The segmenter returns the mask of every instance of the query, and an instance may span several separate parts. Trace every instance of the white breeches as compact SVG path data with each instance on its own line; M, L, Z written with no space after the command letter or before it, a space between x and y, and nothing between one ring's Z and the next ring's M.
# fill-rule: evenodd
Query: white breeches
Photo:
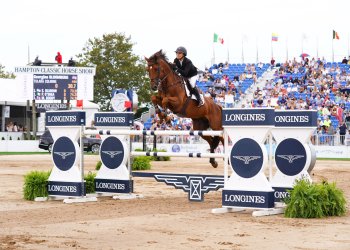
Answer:
M189 79L190 84L193 89L196 85L196 81L198 80L198 75L196 75L190 78Z

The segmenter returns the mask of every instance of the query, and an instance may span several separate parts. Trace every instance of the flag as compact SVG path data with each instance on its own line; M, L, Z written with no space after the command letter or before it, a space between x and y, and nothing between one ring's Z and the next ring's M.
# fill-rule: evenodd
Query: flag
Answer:
M339 36L338 31L337 33L334 29L333 31L333 39L335 39L339 40Z
M125 101L124 103L124 107L127 108L131 108L132 104L132 102L130 101Z
M272 33L272 41L278 41L278 34L276 33Z
M215 43L220 42L218 43L224 44L224 39L218 36L218 34L214 33L214 38L213 42Z
M83 100L76 100L76 107L79 108L83 109Z

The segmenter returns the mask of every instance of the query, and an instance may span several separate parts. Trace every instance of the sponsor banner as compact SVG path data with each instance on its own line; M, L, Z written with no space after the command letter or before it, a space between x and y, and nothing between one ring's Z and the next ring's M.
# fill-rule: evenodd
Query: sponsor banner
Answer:
M129 193L133 192L133 181L131 180L119 180L105 179L95 178L95 190L96 192L113 193Z
M282 111L276 110L275 113L275 126L278 127L317 127L317 111L311 110L313 111Z
M52 154L53 161L56 167L62 171L66 171L72 168L75 162L76 156L76 150L72 140L68 137L62 136L57 139L53 145Z
M68 104L66 103L35 103L36 109L38 113L42 113L48 111L66 110L68 109Z
M288 190L292 190L294 188L286 187L273 187L274 191L275 189L274 194L275 202L284 202L284 198L285 199L290 197L290 193L289 195Z
M261 170L263 166L263 162L264 158L263 152L260 146L257 142L252 139L248 138L243 138L234 144L231 150L230 156L230 160L232 168L237 174L239 176L243 178L251 178L257 175Z
M54 67L50 66L46 67L42 66L25 66L23 67L15 67L14 73L15 75L20 74L76 74L91 75L95 75L96 69L97 68L91 67Z
M46 126L78 126L85 125L86 118L85 117L85 111L49 111L51 112L46 112L45 123L46 121Z
M154 177L157 182L163 182L167 185L173 186L177 189L181 189L188 194L188 199L191 201L197 201L199 202L204 200L204 194L211 191L215 191L221 188L223 188L224 184L224 176L210 175L191 175L185 174L163 173L136 172L132 172L132 177Z
M121 113L113 112L109 112L107 113L95 113L94 119L95 123L95 126L117 127L126 127L133 126L134 116L132 112L125 112Z
M110 136L105 139L102 143L100 147L100 157L102 162L107 168L111 169L115 169L119 167L123 162L125 154L124 147L122 143L118 138L114 136Z
M318 158L350 158L350 140L349 143L347 146L315 146L315 148L316 154Z
M235 207L258 208L273 208L274 206L274 191L267 192L257 191L252 191L232 190L223 190L222 195L222 205L228 207Z
M277 147L275 153L275 160L277 168L285 175L290 176L294 176L302 172L305 166L307 160L307 156L305 148L301 142L293 138L289 138L280 142Z
M75 197L80 196L84 196L86 191L85 189L85 185L79 182L64 182L54 181L50 181L48 182L48 186L47 188L49 196L73 196ZM82 190L82 185L84 185L84 190Z
M222 125L225 126L273 126L275 122L274 121L274 109L223 109L222 121Z

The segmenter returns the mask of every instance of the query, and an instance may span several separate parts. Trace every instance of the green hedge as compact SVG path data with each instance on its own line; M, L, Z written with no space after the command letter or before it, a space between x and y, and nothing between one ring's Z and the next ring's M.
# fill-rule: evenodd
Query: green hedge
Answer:
M319 184L315 183L311 183L307 180L302 179L297 182L293 189L288 191L291 197L284 199L287 206L285 212L285 217L296 218L320 218L328 216L343 216L346 212L346 202L343 191L337 188L335 183L330 184L325 181Z
M44 171L32 171L27 174L24 177L23 195L24 199L29 200L33 200L37 197L48 197L47 184L48 186L48 179L50 175L51 171L46 172ZM94 180L96 176L96 173L89 172L88 174L84 176L85 183L86 189L86 193L94 193L95 189Z
M49 176L51 171L46 172L40 171L32 171L24 176L24 182L23 191L24 199L29 200L33 200L37 197L47 197L48 195L47 187L48 181Z
M87 194L90 193L95 193L95 187L94 180L96 176L96 173L89 172L88 174L84 176L85 184L86 188L86 192Z

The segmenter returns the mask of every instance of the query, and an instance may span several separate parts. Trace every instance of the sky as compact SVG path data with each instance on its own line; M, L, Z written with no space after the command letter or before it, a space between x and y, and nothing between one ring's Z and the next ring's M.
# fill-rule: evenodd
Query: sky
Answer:
M222 0L218 1L200 0L179 0L175 1L157 0L98 1L84 0L65 0L55 1L33 0L2 1L0 11L0 64L4 65L6 71L13 71L15 66L23 66L32 61L37 55L43 62L54 62L55 54L60 50L64 63L81 52L89 38L100 38L105 34L117 32L130 36L134 45L133 50L136 55L149 57L160 49L164 50L171 61L176 57L174 51L179 45L187 48L188 56L200 70L215 63L228 61L232 63L254 63L258 61L269 62L272 56L279 62L299 57L303 51L313 57L325 57L328 62L332 60L332 45L336 62L349 55L349 36L350 28L348 24L349 1L303 0L247 0ZM213 43L214 32L224 39L224 44ZM340 40L332 40L332 30L339 32ZM278 33L278 42L271 42L272 33Z

